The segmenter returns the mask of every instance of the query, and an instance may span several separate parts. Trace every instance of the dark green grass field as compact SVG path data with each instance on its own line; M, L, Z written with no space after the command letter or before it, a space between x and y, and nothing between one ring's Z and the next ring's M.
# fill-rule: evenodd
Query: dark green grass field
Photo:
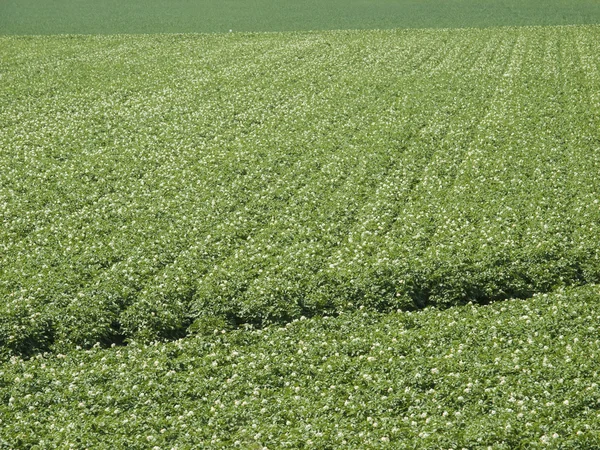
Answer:
M50 1L28 0L0 0L0 34L106 34L129 33L184 33L246 31L274 31L352 29L478 27L503 26L585 24L597 23L600 19L600 2L592 0L443 0L302 0L298 1L290 0L175 0L171 1L157 0L58 0Z

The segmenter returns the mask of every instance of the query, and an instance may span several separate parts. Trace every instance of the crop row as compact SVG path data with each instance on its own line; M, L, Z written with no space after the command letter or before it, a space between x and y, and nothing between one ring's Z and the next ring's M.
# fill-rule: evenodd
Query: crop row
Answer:
M0 441L8 448L190 448L453 448L595 448L599 447L600 405L598 321L600 317L600 290L598 284L484 306L475 305L384 314L362 311L344 312L340 316L296 320L283 327L227 332L217 329L209 336L188 337L174 342L90 350L35 357L27 361L14 357L0 366Z
M598 26L472 30L336 32L296 34L1 38L0 124L0 210L0 348L3 356L116 342L177 338L212 321L234 325L285 322L304 315L335 314L364 305L378 310L489 301L548 292L560 286L600 282L600 178Z

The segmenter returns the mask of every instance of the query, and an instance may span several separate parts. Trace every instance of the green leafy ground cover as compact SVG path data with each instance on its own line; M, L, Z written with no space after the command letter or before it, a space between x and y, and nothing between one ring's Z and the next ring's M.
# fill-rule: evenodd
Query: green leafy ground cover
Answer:
M600 22L600 4L594 0L367 0L130 0L123 1L110 0L1 0L0 5L0 34L62 34L181 33L247 31L283 31L349 29L400 28L487 27L493 26L590 24Z
M199 35L9 37L13 34L269 31L344 28L442 27L590 23L600 18L597 2L529 1L207 2L0 1L0 237L0 448L600 448L597 323L600 318L600 115L600 26Z
M205 35L0 37L0 217L0 351L3 357L127 342L175 339L220 324L229 327L283 323L302 316L333 315L363 307L377 311L487 302L600 281L600 151L600 27L571 27Z
M15 357L0 367L0 441L8 448L293 448L504 449L537 448L588 449L600 447L600 342L598 334L600 315L600 286L592 285L521 300L512 300L484 306L468 305L440 311L435 309L384 314L360 311L344 313L336 318L313 318L263 330L216 331L210 336L196 336L169 343L99 349L41 356L25 361Z

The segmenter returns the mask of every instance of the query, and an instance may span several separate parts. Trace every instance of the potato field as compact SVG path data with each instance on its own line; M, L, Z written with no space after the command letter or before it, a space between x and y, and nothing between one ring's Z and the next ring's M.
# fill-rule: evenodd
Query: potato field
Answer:
M599 340L600 289L600 26L596 25L189 34L0 35L0 448L180 448L378 448L435 449L600 448Z
M177 338L214 321L232 326L283 323L302 316L333 315L363 306L380 311L529 297L558 287L600 282L600 117L599 27L560 27L554 28L424 31L392 31L210 36L3 38L1 162L2 199L0 347L4 356L123 342Z

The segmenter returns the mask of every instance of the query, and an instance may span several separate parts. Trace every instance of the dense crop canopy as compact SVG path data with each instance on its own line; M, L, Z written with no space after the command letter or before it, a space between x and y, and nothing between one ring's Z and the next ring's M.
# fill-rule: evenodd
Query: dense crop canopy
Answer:
M0 38L0 337L2 356L137 340L171 339L210 328L213 323L262 325L317 314L335 314L362 306L380 310L491 301L600 281L600 95L600 28L594 26L473 30L334 32L296 34Z
M447 309L381 314L356 311L333 318L311 318L264 330L223 332L217 329L214 335L190 337L175 342L70 352L66 355L37 356L26 362L16 357L0 367L0 439L9 448L128 448L134 449L243 448L386 448L409 449L492 448L496 449L539 448L591 449L600 447L600 399L598 322L600 318L600 286L587 286L523 300L512 300L481 307L473 305Z

